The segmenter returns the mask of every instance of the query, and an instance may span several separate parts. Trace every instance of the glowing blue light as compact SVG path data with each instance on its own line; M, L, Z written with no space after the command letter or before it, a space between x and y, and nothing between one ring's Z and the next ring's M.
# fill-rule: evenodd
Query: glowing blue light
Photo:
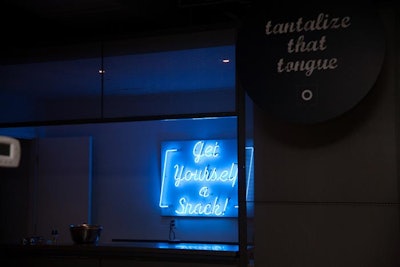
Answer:
M158 248L163 249L174 249L193 250L197 250L218 251L230 251L237 252L238 250L238 245L215 244L210 244L190 243L157 243Z
M237 185L238 175L237 152L237 142L234 138L225 140L202 140L180 141L168 141L162 143L162 175L160 197L159 205L162 211L162 215L171 216L197 216L220 217L236 217L238 204L238 190ZM245 157L250 161L246 164L249 169L247 180L247 193L250 183L250 178L252 171L251 167L253 159L253 147L246 147L246 152L251 154Z

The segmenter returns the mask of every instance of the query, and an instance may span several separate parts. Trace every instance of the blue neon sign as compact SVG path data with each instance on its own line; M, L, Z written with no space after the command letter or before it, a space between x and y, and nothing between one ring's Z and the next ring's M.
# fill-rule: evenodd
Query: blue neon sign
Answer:
M234 139L227 140L212 140L168 141L162 143L162 165L161 174L162 176L159 205L162 211L162 215L169 216L196 216L219 217L237 217L238 197L237 185L238 175L237 152L237 141ZM245 148L251 152L247 166L251 167L252 163L252 148ZM250 181L250 173L249 171L248 184Z

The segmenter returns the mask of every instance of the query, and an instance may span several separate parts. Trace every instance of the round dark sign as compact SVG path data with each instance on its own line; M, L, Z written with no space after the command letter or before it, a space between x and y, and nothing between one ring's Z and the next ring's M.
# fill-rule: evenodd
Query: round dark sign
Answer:
M279 10L255 6L242 22L242 26L239 30L237 42L237 65L239 81L257 106L285 120L300 123L313 123L325 121L335 117L347 111L356 105L368 92L373 86L380 71L384 59L385 44L382 25L374 9L366 6L317 6L313 5L295 9Z

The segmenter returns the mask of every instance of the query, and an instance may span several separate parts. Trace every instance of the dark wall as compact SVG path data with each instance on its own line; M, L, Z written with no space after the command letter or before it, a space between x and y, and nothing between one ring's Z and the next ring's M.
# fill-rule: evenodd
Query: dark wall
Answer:
M0 168L0 178L1 182L0 191L0 212L1 216L0 223L0 240L3 242L13 243L17 242L23 238L28 236L29 230L31 226L30 221L32 214L29 213L31 203L30 187L32 189L32 173L31 175L33 161L32 158L32 154L35 147L33 140L24 139L20 139L21 149L22 150L19 168Z
M400 265L399 201L398 153L399 97L399 12L391 6L382 6L379 11L384 23L387 49L383 68L375 85L366 97L354 108L345 114L333 120L313 125L296 125L277 120L256 108L255 113L255 188L256 246L255 261L257 266L297 266L301 267L320 266L381 266L392 267Z

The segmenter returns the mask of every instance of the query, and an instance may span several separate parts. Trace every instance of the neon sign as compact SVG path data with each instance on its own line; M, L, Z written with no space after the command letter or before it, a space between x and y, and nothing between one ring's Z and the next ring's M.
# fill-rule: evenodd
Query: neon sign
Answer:
M185 141L170 141L162 143L162 153L161 157L162 163L161 175L162 175L159 205L164 216L196 216L219 217L236 217L238 205L238 185L237 142L234 138L227 140L207 140ZM252 165L253 148L247 146L246 150L249 154L248 158L247 167L251 169ZM246 177L249 184L251 171L249 171Z

